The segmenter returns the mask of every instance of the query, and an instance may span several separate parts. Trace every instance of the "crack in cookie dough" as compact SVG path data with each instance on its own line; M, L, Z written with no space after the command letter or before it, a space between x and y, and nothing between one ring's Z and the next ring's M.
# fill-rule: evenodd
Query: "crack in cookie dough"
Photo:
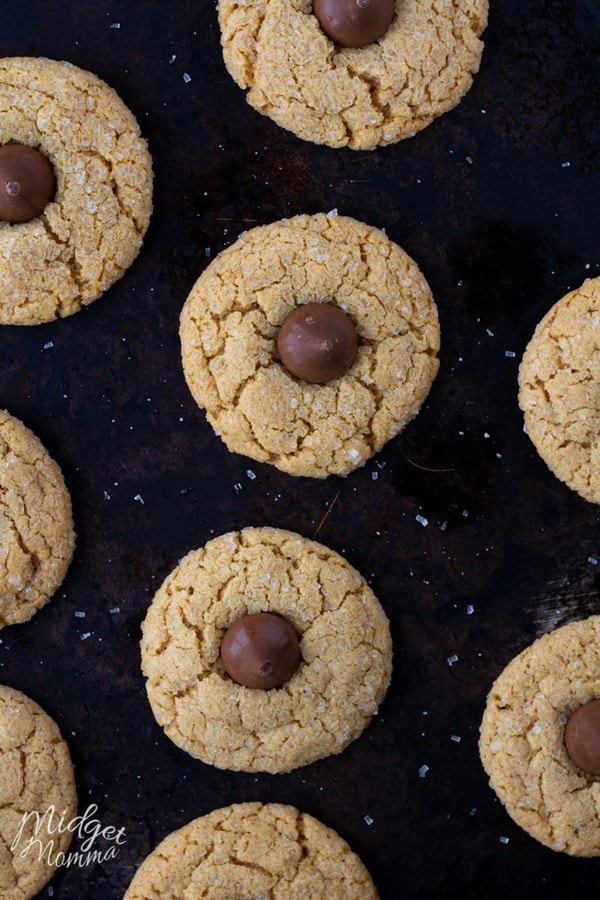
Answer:
M554 474L588 501L600 504L600 277L588 281L556 303L538 325L526 349L519 371L519 402L525 418L524 427L540 455Z
M48 864L47 854L40 860L37 843L27 850L29 839L39 840L42 848L47 847L52 840L51 856L53 861L59 852L67 852L73 833L66 831L60 833L55 830L58 819L64 814L64 821L69 822L76 814L77 801L72 766L68 749L54 721L35 703L23 694L6 686L0 686L0 816L0 894L4 900L30 900L54 874L54 866ZM38 825L34 814L27 819L17 846L13 852L10 847L17 836L24 814L39 813L40 819L51 805L57 812L53 820L44 820ZM21 859L20 851L26 851Z
M0 627L26 621L51 598L62 582L72 559L75 543L70 497L59 466L52 460L39 440L25 425L5 411L0 411Z
M437 310L425 278L411 258L379 230L347 217L320 214L293 218L249 230L210 264L193 287L182 312L180 329L184 374L195 401L206 410L207 419L231 450L274 465L289 474L317 477L347 473L362 465L417 414L438 371L439 330ZM294 306L316 300L331 300L347 311L357 327L359 346L357 359L347 374L326 384L314 385L294 378L278 361L276 347L278 328Z
M0 59L0 144L19 143L39 149L53 165L57 180L56 196L40 216L19 226L0 221L0 266L4 285L0 313L0 324L33 325L73 314L95 300L123 274L139 252L152 210L152 162L135 118L112 89L97 77L68 63L48 59L15 57Z
M600 615L570 624L540 638L513 660L496 680L489 694L481 726L480 755L491 785L513 819L533 837L552 849L577 856L600 856L600 778L584 773L571 761L564 744L565 726L571 714L587 701L600 697Z
M143 625L142 664L149 699L156 719L170 739L190 754L220 768L248 771L285 772L342 750L362 733L384 696L391 676L391 641L387 617L366 582L342 557L322 545L287 531L270 528L249 528L215 538L202 548L188 554L165 581L154 598ZM256 612L278 612L291 623L300 637L301 665L284 687L266 691L249 689L233 682L223 669L219 653L224 632L237 619Z
M227 69L238 85L248 90L247 99L250 105L299 137L320 144L366 150L412 136L443 113L453 108L470 88L473 75L478 71L483 47L480 37L487 23L488 0L396 0L395 18L387 32L377 42L359 49L341 48L323 33L313 12L312 0L219 0L218 9L224 58Z
M183 898L244 898L248 900L351 900L377 900L378 895L368 872L359 858L338 834L311 816L290 806L274 803L263 804L254 802L238 804L211 812L167 836L142 863L126 893L124 900L179 900Z

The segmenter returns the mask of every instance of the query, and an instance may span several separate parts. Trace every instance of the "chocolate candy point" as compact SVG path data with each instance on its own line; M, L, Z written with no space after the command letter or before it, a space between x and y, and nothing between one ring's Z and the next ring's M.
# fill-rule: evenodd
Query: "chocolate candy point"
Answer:
M348 315L339 307L329 303L310 302L297 307L287 316L281 326L277 341L277 349L281 362L292 375L311 383L324 383L343 376L353 365L358 349L358 341L355 327Z
M600 698L588 702L577 709L568 720L565 732L565 744L568 754L577 767L591 775L600 776Z
M374 42L386 32L392 21L394 14L394 0L314 0L313 10L324 33L337 43L345 47L356 48L365 46Z
M13 224L27 222L40 215L48 204L54 197L56 186L54 171L48 160L37 150L29 146L17 144L0 145L0 220Z
M281 616L270 613L257 613L241 617L228 628L221 643L220 654L223 665L228 675L239 684L251 688L268 689L282 686L289 680L297 668L300 661L300 651L298 637L292 625Z

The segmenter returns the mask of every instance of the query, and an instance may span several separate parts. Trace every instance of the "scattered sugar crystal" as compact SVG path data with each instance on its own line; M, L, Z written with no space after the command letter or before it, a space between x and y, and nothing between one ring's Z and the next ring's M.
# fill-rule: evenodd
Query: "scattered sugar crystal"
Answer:
M142 505L145 505L145 503L141 495L139 494L138 494L133 497L134 501L138 502Z
M460 743L461 739L461 737L453 734L452 736L451 734L451 741L458 743Z
M175 61L177 57L176 54L173 54L170 58L168 62L171 64Z
M428 524L428 519L419 514L415 515L415 520L425 528Z
M566 161L561 164L562 169L563 168L571 167L569 166L571 165L569 161Z
M467 615L472 615L474 612L474 606L470 604L468 604L466 609Z
M46 350L52 349L54 346L54 345L53 341L48 341L43 345L43 349Z
M588 559L588 563L595 566L598 565L598 559L590 556Z
M500 836L499 841L504 844L508 844L510 839L506 836Z
M112 607L109 611L110 614L116 614L120 612L120 607L118 606L114 606L116 607Z
M111 29L120 29L121 26L119 22L116 22L111 24Z
M369 826L371 826L372 825L374 820L373 819L370 815L365 815L364 818L365 823Z
M91 632L85 632L80 635L80 640L86 640L91 636Z
M450 667L451 667L456 663L459 661L459 656L455 654L447 658L447 662Z
M510 350L506 350L505 352L505 356L509 358L513 358L516 356L515 352Z
M247 470L246 474L249 479L251 480L255 480L256 478L256 474L251 470Z
M419 777L421 778L425 778L429 770L429 767L425 764L419 768Z
M186 84L191 82L191 76L186 72L184 72L183 75L183 79Z
M75 611L74 616L80 618L85 618L86 614L84 611Z

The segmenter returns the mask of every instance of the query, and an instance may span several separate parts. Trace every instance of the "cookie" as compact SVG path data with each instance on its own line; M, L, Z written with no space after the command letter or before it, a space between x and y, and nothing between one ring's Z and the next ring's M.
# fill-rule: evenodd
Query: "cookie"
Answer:
M525 418L525 429L540 455L554 474L589 502L600 503L600 277L587 281L579 288L559 300L539 323L522 359L519 372L519 402Z
M362 465L416 415L428 393L438 369L439 330L437 310L426 280L413 260L381 231L348 217L320 214L312 216L302 215L250 230L214 259L195 284L182 311L180 331L184 374L195 401L206 410L207 419L230 449L294 475L320 477L347 473ZM284 319L298 305L322 300L334 302L349 314L358 332L358 357L346 375L324 384L312 384L295 377L282 366L277 354L277 334Z
M567 753L564 737L567 721L573 712L588 701L600 697L600 616L593 617L564 626L540 638L513 660L496 680L488 697L480 733L480 755L491 785L515 822L540 842L554 850L577 856L600 856L600 777L587 774L576 766Z
M188 554L167 578L155 596L143 624L142 661L148 695L155 717L169 738L194 757L220 768L253 772L285 772L339 752L360 735L384 697L391 676L391 642L388 619L363 577L340 556L322 545L288 531L265 527L224 534ZM268 611L285 617L300 637L301 663L285 686L270 690L250 689L234 682L225 672L220 657L221 640L230 625L244 615Z
M5 411L0 412L0 627L26 621L48 601L63 581L73 555L75 540L71 511L71 502L60 468L50 457L38 438L20 421Z
M431 123L436 117L453 108L470 88L473 75L478 71L483 48L480 36L487 24L488 0L395 0L395 13L390 27L380 39L362 48L345 48L333 42L321 29L310 0L219 0L218 9L224 58L227 69L238 85L248 90L247 99L250 105L302 139L330 146L366 150L410 137Z
M98 298L123 274L138 254L149 221L152 205L152 162L135 118L113 90L96 76L70 64L49 59L16 57L0 59L0 145L15 143L37 148L52 164L56 178L56 195L37 218L23 224L0 223L0 276L3 287L0 303L0 324L33 325L71 315Z
M211 812L167 836L141 865L126 893L124 900L177 900L184 897L203 897L224 900L356 900L376 900L378 895L368 872L358 857L338 834L311 816L286 804L250 802L234 805Z
M35 896L54 874L57 855L67 852L73 833L64 827L77 815L77 801L72 765L68 749L55 722L36 703L20 692L0 685L0 842L0 896L5 900L26 900ZM58 828L62 817L62 829Z

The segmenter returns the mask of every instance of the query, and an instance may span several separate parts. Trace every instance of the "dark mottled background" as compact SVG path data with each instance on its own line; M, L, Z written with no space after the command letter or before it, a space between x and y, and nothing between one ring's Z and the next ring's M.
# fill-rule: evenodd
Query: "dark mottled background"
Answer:
M74 757L81 809L94 802L104 823L126 828L128 840L118 859L91 868L62 870L52 882L53 896L72 900L120 898L138 863L167 833L216 807L250 799L292 802L338 830L367 863L383 898L552 898L595 895L600 877L600 860L576 860L546 850L514 825L489 789L477 755L478 727L488 686L508 661L537 635L556 625L600 610L599 513L552 477L524 434L516 399L518 361L538 319L567 290L600 273L600 4L595 0L493 0L481 72L461 105L412 139L368 154L317 147L300 141L250 109L222 63L214 3L113 0L24 0L1 6L0 53L61 57L98 74L113 86L137 115L155 160L155 213L138 261L102 299L71 319L36 327L0 330L0 404L27 422L62 465L74 502L79 548L59 595L27 624L3 630L0 651L1 680L28 693L57 719ZM178 316L187 293L204 265L248 226L303 212L336 208L384 229L417 260L431 283L440 311L443 341L440 375L420 416L363 469L344 479L297 480L226 451L188 395L179 362ZM389 695L368 731L343 754L284 776L254 776L217 771L194 760L168 742L152 718L139 668L139 627L154 590L183 554L224 530L259 524L290 527L341 552L368 577L392 622L396 667Z

